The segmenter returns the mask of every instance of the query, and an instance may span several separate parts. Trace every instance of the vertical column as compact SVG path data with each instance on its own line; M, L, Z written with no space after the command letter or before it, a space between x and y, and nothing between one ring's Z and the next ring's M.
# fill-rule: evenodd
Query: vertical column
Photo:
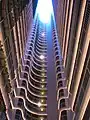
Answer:
M81 31L82 23L84 15L85 8L86 4L86 0L83 0L82 2L82 6L79 20L78 25L77 31L76 35L75 44L73 55L71 66L69 78L68 90L70 90L71 81L72 79L73 71L75 63L75 61L77 53L78 45Z
M80 62L78 68L78 72L75 79L75 83L73 92L72 97L72 108L73 108L76 96L78 89L78 88L80 81L81 76L84 65L85 60L88 49L89 44L90 42L89 37L90 39L90 24L88 27L88 30L86 38L83 49L82 54L82 56L80 58Z
M3 98L5 104L7 117L9 118L9 115L8 110L10 110L10 103L8 93L7 93L5 85L3 81L4 81L4 80L1 74L0 75L0 88Z
M68 21L67 31L66 38L66 44L64 44L64 52L63 50L64 54L63 52L64 59L64 63L63 63L65 67L66 59L67 52L68 44L69 37L70 27L72 14L73 4L73 0L71 0L70 4L70 8Z
M85 96L83 102L81 106L82 107L80 111L78 120L82 120L86 110L88 104L90 99L90 80L89 78L88 84L86 89Z

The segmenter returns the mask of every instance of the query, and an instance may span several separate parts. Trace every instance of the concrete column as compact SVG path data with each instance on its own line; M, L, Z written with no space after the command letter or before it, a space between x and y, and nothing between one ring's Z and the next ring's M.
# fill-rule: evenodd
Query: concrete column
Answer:
M76 57L77 53L79 40L81 31L82 24L85 10L86 2L88 0L82 0L82 4L81 11L79 19L77 31L76 36L74 50L72 60L70 72L69 79L68 90L70 90L71 81L72 79L73 73L75 62Z
M80 58L80 62L78 67L78 71L76 75L74 89L73 87L72 101L72 105L71 103L72 107L73 108L76 97L76 96L78 89L81 77L81 76L83 69L85 61L85 60L87 53L90 41L89 37L90 39L90 24L88 27L88 30L85 41L83 48L82 54Z
M10 104L10 102L8 94L5 88L5 85L3 81L4 81L2 75L0 73L0 88L1 92L4 102L6 109L6 113L8 120L10 119L9 116Z
M85 93L85 95L81 106L81 110L80 111L78 120L82 120L84 116L86 109L90 99L90 79L89 79Z
M66 59L67 52L68 44L69 37L70 27L72 14L73 4L73 0L71 0L70 4L70 8L68 21L68 27L67 25L68 28L67 29L66 38L63 39L66 39L66 45L64 42L64 48L62 48L66 50L64 52L63 50L64 63L63 63L65 67Z
M64 35L62 47L62 54L64 57L64 50L65 40L66 30L67 22L68 18L67 20L68 14L69 4L70 0L67 0L67 1L66 14L65 12L66 16L65 14L65 22Z
M10 104L8 93L6 92L5 85L3 81L4 81L1 74L0 75L0 87L3 98L5 103L6 109L10 108L9 107L9 102Z

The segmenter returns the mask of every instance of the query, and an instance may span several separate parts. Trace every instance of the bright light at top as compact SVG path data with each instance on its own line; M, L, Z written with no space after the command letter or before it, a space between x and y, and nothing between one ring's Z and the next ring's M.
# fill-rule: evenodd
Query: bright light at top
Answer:
M41 22L42 21L44 23L48 23L50 20L53 9L52 8L52 4L51 0L39 0L38 3L37 8L37 12L39 16Z

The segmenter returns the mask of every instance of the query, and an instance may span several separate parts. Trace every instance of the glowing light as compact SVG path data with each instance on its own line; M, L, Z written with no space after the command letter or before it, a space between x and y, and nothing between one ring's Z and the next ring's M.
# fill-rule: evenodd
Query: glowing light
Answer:
M45 35L44 31L42 34L42 37L46 36Z
M44 60L43 59L45 58L44 55L40 55L40 59Z
M46 80L42 79L42 83L43 82Z
M41 112L42 111L45 109L41 108Z
M44 92L41 92L42 95L44 95Z
M37 8L37 12L41 21L44 23L48 23L50 20L53 9L52 8L52 4L51 0L39 0L38 3Z
M44 85L40 86L43 88L44 88Z
M41 120L44 120L42 117Z
M38 107L41 107L41 103L39 101L38 103Z
M42 76L45 76L44 72L43 74L42 72Z
M41 102L43 103L44 101L42 98Z
M42 68L42 72L43 71L46 69Z

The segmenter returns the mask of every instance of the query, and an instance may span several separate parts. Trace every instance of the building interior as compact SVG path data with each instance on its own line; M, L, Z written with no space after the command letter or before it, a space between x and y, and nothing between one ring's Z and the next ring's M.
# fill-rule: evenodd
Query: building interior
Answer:
M90 0L0 0L0 120L90 120Z

